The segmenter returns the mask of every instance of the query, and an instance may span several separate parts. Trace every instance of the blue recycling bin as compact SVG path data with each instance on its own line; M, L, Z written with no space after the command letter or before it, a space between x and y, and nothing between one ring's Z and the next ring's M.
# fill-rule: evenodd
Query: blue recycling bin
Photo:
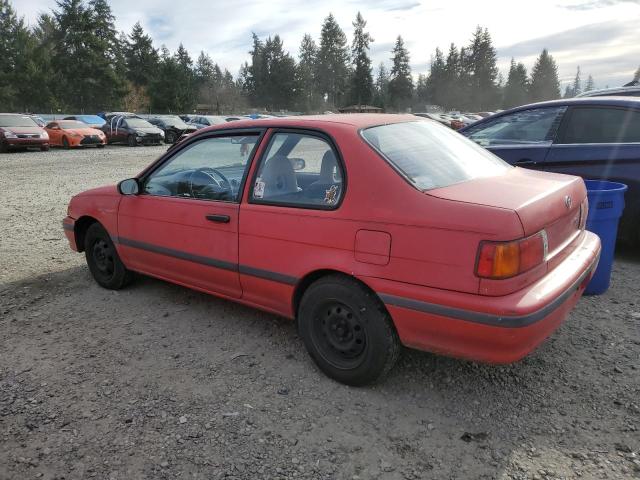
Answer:
M595 180L585 180L589 205L589 210L586 223L586 229L596 234L600 237L602 249L599 263L594 275L587 287L584 294L591 295L598 295L604 293L609 288L619 221L625 206L624 199L624 194L628 187L623 183Z

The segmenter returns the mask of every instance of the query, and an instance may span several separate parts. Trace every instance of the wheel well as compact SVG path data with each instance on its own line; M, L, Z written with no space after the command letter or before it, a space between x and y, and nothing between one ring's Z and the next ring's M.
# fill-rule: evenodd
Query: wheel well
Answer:
M297 318L298 307L303 296L308 287L321 278L331 275L338 275L349 278L359 283L372 293L377 297L384 308L384 304L375 291L374 291L365 283L353 276L337 270L327 269L317 270L309 273L300 280L296 286L293 296L292 304L294 317Z
M84 216L76 220L74 230L75 236L76 246L79 252L84 251L85 235L89 227L94 223L100 223L95 218L88 216Z

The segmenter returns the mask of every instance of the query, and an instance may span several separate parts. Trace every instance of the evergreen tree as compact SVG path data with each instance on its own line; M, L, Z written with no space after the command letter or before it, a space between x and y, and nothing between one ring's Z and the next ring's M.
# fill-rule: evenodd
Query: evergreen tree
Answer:
M353 22L354 29L354 37L352 45L352 56L353 74L351 78L351 103L358 105L365 105L371 102L373 90L373 83L371 61L368 55L369 45L373 40L370 34L364 31L366 22L359 11L355 22Z
M343 103L345 94L347 90L350 72L349 67L349 54L346 36L331 13L324 21L321 31L320 48L318 54L316 77L318 82L320 92L326 97L328 105L332 107L337 107Z
M21 59L26 55L28 47L28 39L29 33L22 18L18 18L16 13L12 6L8 0L0 0L0 110L11 110L16 108L16 100L18 79L21 75L20 69L25 68L21 63Z
M526 104L528 102L529 86L527 71L525 65L521 63L516 63L514 59L512 58L506 84L504 88L503 107L506 109Z
M426 95L428 103L439 106L444 106L444 102L446 94L446 87L445 83L446 71L446 65L443 53L439 48L436 48L435 54L431 59L430 71L426 83Z
M460 55L456 46L452 42L445 62L441 89L442 93L441 104L442 105L448 108L459 106L461 89L461 76L462 64Z
M478 26L473 36L467 51L468 57L468 68L470 75L470 104L466 107L473 111L487 110L493 108L498 102L499 92L496 82L498 76L497 61L497 54L492 42L491 36L486 28L484 30Z
M572 96L574 97L582 93L581 78L581 73L580 68L578 65L576 74L572 87Z
M297 100L296 71L296 66L295 61L288 53L284 51L282 41L278 34L272 38L268 38L265 44L263 56L266 68L266 72L264 88L264 100L267 110L291 109Z
M315 42L309 34L305 34L300 45L299 58L296 75L299 91L299 95L300 105L303 111L307 112L318 109L322 100L318 92L318 87L316 79L318 49Z
M556 62L545 48L536 61L532 70L530 84L530 100L534 102L556 99L560 97L560 85L558 77Z
M572 86L568 84L567 86L566 84L565 91L563 97L564 98L572 98L574 95Z
M250 52L251 58L251 64L247 65L247 69L244 73L244 79L243 84L247 95L252 105L257 106L264 100L266 77L267 73L264 55L264 44L255 33L252 34L253 42L253 46Z
M594 80L591 74L588 77L584 90L584 92L588 92L594 90L595 86Z
M174 113L191 112L195 104L195 96L193 90L193 81L192 60L186 50L181 43L176 53L172 56L166 47L162 46L157 76L150 83L148 91L151 109L157 112L168 113Z
M131 32L124 46L124 52L127 70L127 79L137 86L147 86L155 75L159 61L158 52L153 46L153 42L150 36L146 34L138 21L133 27Z
M415 96L416 106L419 111L424 109L427 104L429 104L428 89L428 77L423 74L419 74L416 86L416 94Z
M402 37L398 35L393 51L392 66L389 84L389 103L396 111L403 111L411 105L413 93L413 81L411 73L409 53L405 47Z
M634 75L633 81L640 81L640 66L639 66Z
M386 68L382 62L381 62L379 66L374 88L375 89L374 100L374 105L384 110L388 107L389 97L389 75Z

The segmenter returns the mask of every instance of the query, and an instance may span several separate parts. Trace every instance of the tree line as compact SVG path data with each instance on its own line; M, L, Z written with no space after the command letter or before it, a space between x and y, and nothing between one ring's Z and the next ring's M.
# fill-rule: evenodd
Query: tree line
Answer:
M318 43L310 34L304 35L296 58L286 51L279 35L262 39L253 33L250 60L241 65L237 76L222 68L204 51L194 60L181 43L173 54L163 45L158 49L138 22L128 34L117 31L113 14L107 0L58 0L51 12L40 14L34 26L29 27L13 8L9 0L0 0L0 111L78 111L125 110L181 113L190 112L198 106L214 113L231 113L251 108L268 111L293 110L308 112L332 110L349 105L373 105L388 111L423 110L428 104L468 111L483 111L561 97L556 62L546 49L542 51L529 75L524 64L512 60L506 81L498 71L497 53L488 30L477 26L468 45L459 48L452 43L446 55L438 48L431 58L429 74L419 74L415 83L410 64L410 55L401 36L397 37L389 58L390 64L381 63L374 74L369 49L374 41L360 12L353 22L354 32L351 42L331 13L324 19ZM565 91L565 96L574 96L583 90L579 68L575 80ZM590 75L584 89L594 88Z

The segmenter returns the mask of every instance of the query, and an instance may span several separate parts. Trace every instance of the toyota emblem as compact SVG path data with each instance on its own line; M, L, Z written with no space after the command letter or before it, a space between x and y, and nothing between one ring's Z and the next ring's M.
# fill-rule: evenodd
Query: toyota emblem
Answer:
M567 209L571 209L572 204L572 200L571 196L567 195L566 195L564 199L564 202Z

